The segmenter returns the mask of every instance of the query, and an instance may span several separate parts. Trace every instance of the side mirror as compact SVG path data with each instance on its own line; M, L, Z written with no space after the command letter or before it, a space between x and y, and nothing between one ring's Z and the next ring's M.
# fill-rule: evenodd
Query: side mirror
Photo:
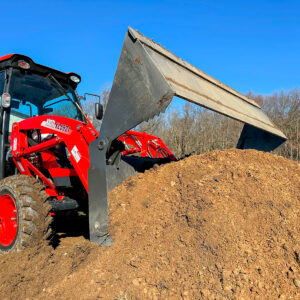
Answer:
M102 120L103 116L103 105L102 105L99 103L95 103L95 115L97 120Z

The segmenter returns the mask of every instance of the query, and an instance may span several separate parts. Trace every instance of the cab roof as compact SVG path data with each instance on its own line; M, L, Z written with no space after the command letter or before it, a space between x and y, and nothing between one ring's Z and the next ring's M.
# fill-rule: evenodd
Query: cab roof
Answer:
M49 67L35 63L30 57L24 55L18 54L9 54L4 56L0 57L0 71L7 69L11 67L22 69L18 66L18 61L23 60L28 63L29 63L30 67L31 68L27 71L31 71L40 75L45 76L49 75L50 73L59 81L72 86L75 89L77 86L79 84L74 82L69 78L73 75L77 76L81 81L81 77L77 74L72 72L68 73L65 73L58 70L53 69Z

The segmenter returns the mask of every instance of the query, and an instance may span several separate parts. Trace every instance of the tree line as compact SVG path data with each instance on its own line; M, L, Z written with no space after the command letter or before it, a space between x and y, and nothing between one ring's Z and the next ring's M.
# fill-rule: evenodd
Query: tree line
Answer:
M217 149L221 150L236 147L236 146L243 124L224 116L193 104L186 102L181 106L176 106L171 104L164 114L161 114L148 122L141 123L136 129L139 131L145 131L149 133L160 137L175 155L178 159L187 155L194 154L198 154ZM270 95L257 95L250 90L246 96L256 101L271 119L285 134L288 138L287 142L274 151L277 154L300 162L300 91L296 88L291 90L276 92ZM87 113L93 113L93 99L82 104ZM106 104L109 92L106 88L102 93L102 101Z

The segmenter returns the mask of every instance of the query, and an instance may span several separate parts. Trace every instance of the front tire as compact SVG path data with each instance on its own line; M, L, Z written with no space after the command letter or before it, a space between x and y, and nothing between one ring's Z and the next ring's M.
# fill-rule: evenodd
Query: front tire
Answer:
M6 178L0 181L0 253L5 253L22 250L26 248L37 246L42 241L48 239L51 235L51 228L52 218L50 214L51 206L47 201L48 197L44 190L44 186L37 180L33 177L24 175L15 175Z

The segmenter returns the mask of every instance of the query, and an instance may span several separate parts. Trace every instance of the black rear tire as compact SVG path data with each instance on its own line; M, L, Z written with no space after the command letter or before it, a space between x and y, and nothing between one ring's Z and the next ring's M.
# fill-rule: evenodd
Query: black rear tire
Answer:
M0 181L0 196L8 197L14 201L16 212L16 223L15 227L17 227L16 235L10 244L1 242L0 239L0 253L5 253L17 251L36 246L51 237L51 229L52 217L50 214L51 206L47 200L48 196L44 191L45 187L37 180L33 177L24 175L15 175L6 178ZM0 204L0 217L2 209Z

